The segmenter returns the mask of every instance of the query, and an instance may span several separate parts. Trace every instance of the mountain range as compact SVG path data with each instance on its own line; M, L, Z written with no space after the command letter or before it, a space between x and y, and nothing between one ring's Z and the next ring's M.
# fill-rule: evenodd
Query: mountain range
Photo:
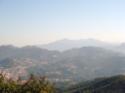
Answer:
M54 50L63 51L68 50L74 48L78 48L90 46L101 47L105 47L109 48L114 47L112 46L116 44L109 43L102 41L94 39L85 39L75 40L65 39L61 39L63 40L59 40L51 43L40 45L37 46L43 48L50 50Z
M55 82L67 82L74 83L74 81L79 82L77 81L86 80L90 80L99 77L116 75L123 74L125 73L125 66L124 68L125 63L124 44L116 45L111 44L98 41L98 43L93 43L89 41L97 42L97 40L95 40L89 39L88 41L84 40L84 44L80 47L80 43L78 43L78 47L75 46L77 42L72 41L71 43L74 43L74 46L68 47L62 51L58 50L60 47L53 49L42 48L38 46L27 46L20 48L11 45L5 46L0 46L0 69L2 73L3 71L9 75L7 76L12 76L16 77L19 76L23 77L27 76L31 73L33 73L37 75L44 75L48 77L51 80ZM68 46L64 43L60 43L60 46ZM64 41L69 42L68 44L70 45L70 40L67 41L66 39L64 40L60 40L64 42ZM59 44L59 40L58 42L57 46ZM85 43L85 42L89 42L90 43Z

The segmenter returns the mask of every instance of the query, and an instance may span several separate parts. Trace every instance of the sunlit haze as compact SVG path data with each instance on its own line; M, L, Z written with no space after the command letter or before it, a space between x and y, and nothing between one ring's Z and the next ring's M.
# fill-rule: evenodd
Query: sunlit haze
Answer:
M124 27L125 21L125 0L0 0L0 45L12 44L18 46L30 45L43 44L47 43L66 38L69 39L83 39L92 38L108 42L118 43L125 42L125 25Z

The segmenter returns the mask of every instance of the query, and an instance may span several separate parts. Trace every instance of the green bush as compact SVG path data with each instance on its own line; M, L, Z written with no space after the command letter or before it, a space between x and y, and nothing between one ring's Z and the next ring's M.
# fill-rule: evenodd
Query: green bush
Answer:
M0 93L54 93L55 89L54 90L53 84L51 84L48 80L47 81L45 77L39 77L32 75L24 82L23 83L21 79L20 81L20 79L16 81L12 79L8 79L7 80L6 75L0 74Z

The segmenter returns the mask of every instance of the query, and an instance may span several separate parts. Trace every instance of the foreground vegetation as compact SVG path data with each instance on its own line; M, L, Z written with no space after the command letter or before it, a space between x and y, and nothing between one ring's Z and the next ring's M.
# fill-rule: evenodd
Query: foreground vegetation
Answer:
M6 75L2 74L0 74L0 93L125 93L125 76L123 75L116 76L107 78L100 78L90 81L82 82L78 84L68 87L64 89L58 88L58 89L54 87L55 86L51 83L44 77L36 76L32 75L31 74L29 78L25 80L21 80L20 78L16 80L10 79L12 78L7 78Z
M53 84L51 84L48 80L47 81L45 77L37 77L33 75L31 75L28 79L24 81L20 79L16 80L16 81L12 79L9 78L8 80L6 77L6 75L0 74L0 93L55 93L55 88L54 90Z

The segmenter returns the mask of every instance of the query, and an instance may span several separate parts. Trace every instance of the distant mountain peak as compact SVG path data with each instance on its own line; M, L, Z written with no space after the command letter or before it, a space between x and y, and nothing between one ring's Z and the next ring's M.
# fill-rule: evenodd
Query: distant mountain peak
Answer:
M50 50L54 50L63 51L74 48L78 48L88 46L94 46L101 47L110 46L111 44L105 42L90 38L88 39L84 39L76 40L66 39L67 38L60 40L47 44L39 46L39 47L44 48Z

